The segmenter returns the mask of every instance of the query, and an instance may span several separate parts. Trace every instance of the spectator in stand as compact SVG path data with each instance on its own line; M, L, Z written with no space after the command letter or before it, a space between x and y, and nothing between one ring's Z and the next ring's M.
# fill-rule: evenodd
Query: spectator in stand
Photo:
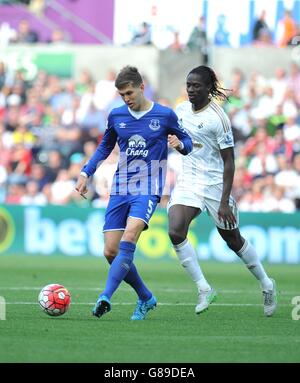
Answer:
M175 30L175 31L171 32L173 33L173 42L169 45L168 49L174 52L178 52L179 53L183 52L185 47L183 46L185 45L180 42L180 32Z
M293 146L292 142L285 139L283 129L282 127L278 127L275 133L274 140L274 144L275 144L273 153L276 157L279 155L283 155L289 160L291 160L293 155Z
M119 151L116 146L109 156L103 163L101 166L101 171L95 173L92 181L93 185L98 197L93 202L93 207L106 207L108 203L109 199L110 192L113 180L114 175L117 168L118 159L119 155Z
M31 29L31 27L29 21L25 19L24 19L19 22L19 23L16 37L11 41L14 43L22 43L26 44L27 43L36 43L39 41L39 37L37 32Z
M202 56L202 62L205 66L208 62L208 42L206 30L206 23L205 19L202 15L198 21L198 23L193 29L188 39L187 45L186 45L189 50L191 51L195 51L199 52Z
M76 97L76 88L75 81L72 79L68 80L62 85L58 77L53 77L53 92L51 96L50 97L50 104L54 110L61 114L67 108L72 108L72 105L74 97Z
M239 202L246 192L250 190L251 187L252 177L249 173L244 164L240 163L242 164L237 164L236 167L235 175L233 183L233 193L232 191L233 196L236 200L239 204Z
M294 36L296 36L297 32L297 26L295 21L292 16L291 12L289 10L285 10L284 16L279 21L277 29L277 42L280 47L286 47L291 41Z
M58 146L60 149L60 151L65 158L68 158L74 153L82 150L82 144L80 140L81 138L81 130L79 126L75 124L72 124L67 126L62 127L62 125L58 131L57 130L56 138L58 142Z
M63 126L71 126L69 125L75 124L79 125L81 122L84 116L83 112L80 108L80 101L81 103L80 97L76 96L71 100L71 105L64 108L61 112L61 121L60 121Z
M275 144L274 145L274 141L272 137L268 136L266 128L266 121L267 120L263 119L257 121L257 129L255 135L246 140L244 147L241 150L241 155L248 157L253 156L255 152L257 146L260 145L265 153L273 153Z
M63 205L68 204L68 203L71 199L72 194L74 191L75 186L76 182L72 180L67 170L63 169L62 169L58 171L57 177L51 186L52 199L52 203L56 205Z
M38 185L38 191L42 191L45 185L51 182L52 182L52 180L48 173L46 173L46 168L41 163L37 163L33 162L31 166L31 171L29 179L34 182ZM54 176L53 179L55 179Z
M145 97L150 99L154 100L156 99L154 89L153 89L149 80L146 74L142 74L143 81L144 85L144 91Z
M7 67L3 61L0 61L0 92L6 91L12 86L13 82L13 75L9 69Z
M124 103L124 102L118 91L116 90L114 95L112 99L107 105L105 111L106 115L108 115L111 111L114 107L115 108L122 106Z
M106 118L105 114L102 110L98 110L95 106L93 101L89 108L86 112L82 117L80 124L82 131L82 141L85 142L91 139L102 140L106 127Z
M226 26L226 16L222 14L217 17L217 29L215 33L214 40L214 44L218 46L230 46L229 36L230 34Z
M276 108L275 114L268 119L269 130L276 133L277 129L282 129L284 122L285 124L286 119L285 114L284 116L283 111L282 104L278 104Z
M259 34L257 40L254 41L253 44L256 47L260 47L269 46L273 45L272 37L268 29L261 29L259 32Z
M81 96L82 96L91 89L94 85L94 81L93 77L91 73L88 69L84 69L80 72L78 80L76 83L76 93Z
M6 194L6 187L7 177L8 177L6 168L0 163L0 204L2 204L4 202ZM1 144L0 146L0 151L1 149Z
M16 179L16 178L22 182L26 181L30 174L31 168L32 154L30 150L25 147L23 143L19 143L12 146L11 151L10 162L9 166L11 173L9 179L13 178Z
M295 155L294 159L293 160L293 167L297 175L298 179L296 183L294 188L291 193L294 200L295 205L297 210L300 210L300 151L299 154Z
M131 41L131 44L134 45L151 45L152 43L152 37L151 26L147 22L143 22L139 27L138 31L135 33Z
M29 195L22 185L32 181L38 184L39 191L45 196L47 203L58 203L52 192L52 186L60 170L66 170L67 178L72 181L77 159L84 155L86 160L95 152L97 144L101 141L103 129L103 118L113 108L124 104L115 88L113 70L100 85L96 96L95 83L89 71L83 71L78 79L64 80L40 70L35 78L28 84L20 71L14 72L8 65L0 64L0 200L20 203L22 195ZM226 88L233 89L230 94L231 102L223 105L230 117L237 141L236 150L236 173L233 192L238 202L242 201L242 210L249 208L250 211L264 211L267 201L269 208L277 203L271 193L281 194L276 188L274 179L285 182L277 186L284 189L282 198L277 198L278 202L287 197L300 211L300 113L300 69L294 62L286 73L283 68L278 68L273 78L267 79L258 71L245 76L239 67L234 70ZM106 206L109 183L104 180L92 186L92 192L88 200L78 200L74 194L59 203L73 203L86 206ZM172 190L179 166L176 153L170 153L170 165L167 171L167 186ZM176 103L187 98L185 85L178 95ZM281 156L286 158L289 164L288 172L283 172ZM168 202L169 195L162 198L162 207ZM169 101L160 98L165 104L170 105ZM150 81L149 92L153 94ZM250 187L254 181L257 186ZM98 107L94 102L96 98L98 102ZM102 186L102 191L99 196L99 191ZM289 184L289 177L293 182Z
M95 90L95 96L94 101L97 108L101 110L106 110L106 109L110 102L114 99L116 91L115 85L116 73L113 69L110 69L107 73L105 79L100 80L96 83Z
M287 45L289 46L293 45L291 46L299 45L300 41L299 42L300 30L300 25L298 24L297 23L295 33L288 42Z
M291 213L295 212L295 206L294 201L286 197L285 188L280 186L274 185L270 190L266 190L264 194L263 206L262 210L265 212L278 212Z
M286 119L286 121L283 126L283 134L285 141L289 142L290 143L292 142L300 139L300 126L297 122L296 120L296 116L288 116Z
M186 85L184 85L180 88L180 92L178 96L175 101L174 105L175 109L177 105L183 102L188 100L187 92L186 89Z
M63 158L63 156L61 152L57 150L53 150L48 153L46 165L44 166L46 175L47 182L53 183L56 178L58 173L61 169L67 169L69 164L68 160Z
M295 93L292 89L288 88L284 96L282 106L282 110L285 117L285 118L292 117L296 117L297 119L298 114L298 110L299 106L297 105L297 101L296 97L298 96L299 99L299 95L296 95Z
M278 156L277 157L278 167L278 171L274 178L275 184L277 185L285 188L288 194L292 193L294 189L298 184L299 178L297 172L293 167L293 165L292 161L288 160L284 155L280 155Z
M239 209L242 211L248 211L257 212L262 211L263 207L264 196L263 195L263 179L261 178L257 178L259 179L256 179L251 183L250 190L246 192L239 202Z
M83 147L84 163L86 163L91 156L95 151L97 147L98 142L96 141L91 140L84 143Z
M268 153L265 151L265 147L263 143L261 143L254 147L254 154L249 163L248 168L249 173L254 177L264 177L270 174L275 174L278 169L276 158L273 153Z
M13 133L7 130L6 129L4 124L0 119L0 151L1 149L0 164L1 164L7 167L9 160L10 156L11 148L13 145L12 134Z
M20 109L18 103L17 105L13 105L9 104L5 111L4 120L5 131L11 132L15 131L15 130L19 123L20 115Z
M256 117L268 119L270 117L275 114L276 110L276 105L274 97L273 88L270 86L266 86L263 91L263 92L258 99L256 107L252 109L252 117Z
M280 67L276 69L275 73L275 77L270 79L269 83L273 90L273 95L274 103L276 106L280 105L283 101L284 95L286 91L287 87L287 78L285 70Z
M25 195L25 188L24 183L9 183L8 186L7 194L5 200L5 204L21 204L22 197Z
M22 144L27 148L31 149L34 145L35 141L35 137L25 124L21 123L16 127L16 131L12 132L12 137L13 143L14 145L18 144Z
M51 36L49 40L48 39L48 43L52 44L56 44L56 45L60 44L64 44L69 42L64 31L59 28L55 28L51 33Z
M47 204L47 199L45 195L41 192L39 190L39 183L33 180L31 180L26 183L25 188L25 194L21 196L20 203L20 204L25 205L35 205L42 206Z
M292 62L290 66L290 71L287 78L287 89L292 91L296 102L297 106L300 107L300 69L298 65L294 62Z
M252 38L253 42L260 40L262 33L262 32L268 34L266 35L271 35L270 30L266 22L266 12L267 11L263 10L260 15L259 17L255 22L253 29L253 33Z

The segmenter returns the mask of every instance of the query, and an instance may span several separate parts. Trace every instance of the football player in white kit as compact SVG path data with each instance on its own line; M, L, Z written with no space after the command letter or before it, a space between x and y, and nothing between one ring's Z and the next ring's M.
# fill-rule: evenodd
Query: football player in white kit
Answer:
M234 160L234 141L230 121L223 109L213 99L226 99L225 89L221 88L213 70L206 66L199 66L190 71L187 77L186 86L189 100L178 105L176 112L183 125L193 140L194 148L191 153L182 159L182 170L179 176L168 205L169 227L169 236L180 261L192 280L196 283L198 291L198 303L195 309L196 315L205 311L216 297L216 292L207 281L203 274L195 251L187 239L187 235L191 221L203 211L207 211L214 221L218 231L227 244L241 259L246 265L250 272L257 278L261 285L263 296L264 315L271 316L277 307L276 286L275 281L267 275L252 244L241 236L238 226L238 210L234 199L231 195L235 167ZM177 143L169 140L170 147L176 147Z

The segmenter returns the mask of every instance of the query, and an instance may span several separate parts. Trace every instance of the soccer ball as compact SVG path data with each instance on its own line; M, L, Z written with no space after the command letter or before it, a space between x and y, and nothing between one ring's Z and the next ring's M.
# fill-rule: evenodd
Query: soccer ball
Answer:
M59 284L49 284L42 288L39 294L38 298L38 302L40 306L44 312L51 316L60 316L64 314L68 309L70 305L71 301L71 297L69 292L63 285Z

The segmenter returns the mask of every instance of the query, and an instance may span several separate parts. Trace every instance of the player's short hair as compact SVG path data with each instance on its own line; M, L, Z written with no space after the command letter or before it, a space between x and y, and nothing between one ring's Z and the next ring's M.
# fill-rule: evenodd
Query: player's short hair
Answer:
M210 92L211 96L222 100L227 100L228 96L226 95L225 91L231 91L228 89L222 88L219 83L219 81L215 73L210 67L203 65L202 65L193 69L189 72L188 76L193 73L196 74L200 75L202 79L206 86L210 88Z
M137 87L141 85L143 82L142 76L140 74L137 68L132 66L125 66L119 73L115 81L115 85L117 89L121 89L125 87L125 86L132 85L133 87Z

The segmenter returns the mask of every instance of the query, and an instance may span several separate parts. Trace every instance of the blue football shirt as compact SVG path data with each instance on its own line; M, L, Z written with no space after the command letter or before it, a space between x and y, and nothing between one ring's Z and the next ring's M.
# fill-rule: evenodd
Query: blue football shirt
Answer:
M140 117L129 109L126 104L111 111L108 117L106 130L102 140L95 152L88 162L81 170L89 176L93 175L97 168L109 155L117 142L120 149L120 156L112 187L111 194L127 195L131 194L135 195L140 194L161 196L165 182L165 178L168 150L168 142L167 138L169 134L176 135L183 144L183 148L179 151L186 156L192 149L192 141L190 137L182 127L181 124L173 110L169 108L153 102L152 108Z

